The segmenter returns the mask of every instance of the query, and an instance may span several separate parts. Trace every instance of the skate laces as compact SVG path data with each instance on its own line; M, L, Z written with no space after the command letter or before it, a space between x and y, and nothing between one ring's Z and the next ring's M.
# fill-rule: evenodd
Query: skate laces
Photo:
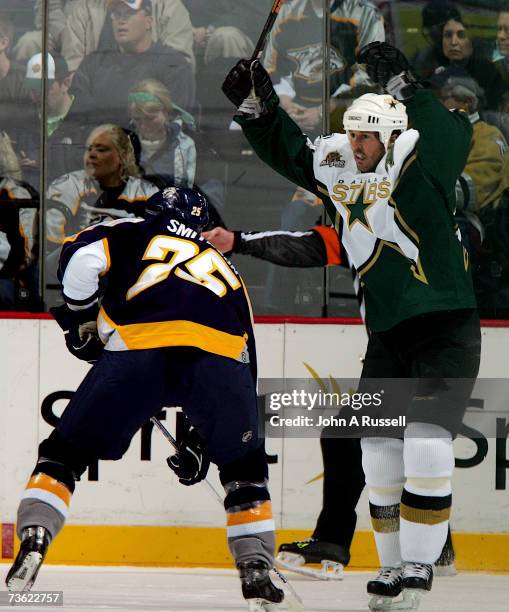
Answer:
M429 579L431 572L431 565L427 564L417 563L409 563L404 565L404 577L412 577L421 578L427 580Z
M380 569L380 570L376 580L383 582L390 585L397 583L401 578L401 569L392 567L384 567Z

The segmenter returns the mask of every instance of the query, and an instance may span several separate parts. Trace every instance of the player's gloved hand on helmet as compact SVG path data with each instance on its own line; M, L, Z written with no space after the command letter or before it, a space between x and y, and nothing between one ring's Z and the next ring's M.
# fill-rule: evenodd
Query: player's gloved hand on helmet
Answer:
M65 303L61 306L50 308L51 313L61 328L64 332L66 345L69 352L79 359L93 364L100 356L104 349L104 345L100 339L97 332L97 317L99 309L98 304L79 310L71 310Z
M414 95L417 89L422 89L423 85L413 74L409 63L404 54L398 49L388 43L382 42L372 42L361 49L358 54L358 62L366 65L367 72L372 81L382 86L386 92L398 100L404 102L409 101Z
M254 119L274 112L279 103L279 98L276 93L269 75L259 60L253 60L242 59L230 71L223 82L222 89L226 96L238 109L240 115L249 119Z
M167 458L167 464L177 476L181 484L188 486L193 485L203 480L206 476L210 465L210 461L207 455L204 442L199 435L194 427L190 425L178 447L177 453Z

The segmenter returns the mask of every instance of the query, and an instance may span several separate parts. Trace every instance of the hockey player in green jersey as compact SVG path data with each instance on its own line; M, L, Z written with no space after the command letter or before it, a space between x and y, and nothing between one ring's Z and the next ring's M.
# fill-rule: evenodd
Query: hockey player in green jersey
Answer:
M229 73L222 87L225 94L239 108L235 118L258 155L279 173L320 197L361 280L365 297L366 321L370 334L359 390L364 390L391 365L392 377L413 379L400 404L405 410L407 427L400 437L388 438L377 432L362 431L363 466L369 491L370 509L381 567L378 577L368 583L371 610L417 609L421 594L432 589L432 568L446 539L451 505L451 480L454 463L452 440L457 434L479 368L480 352L480 329L467 255L461 244L454 219L455 185L468 157L472 128L465 113L447 111L413 76L405 56L389 44L373 42L358 54L372 80L384 87L386 95L367 94L355 100L344 116L345 134L333 134L310 141L280 107L269 77L260 63L241 60Z

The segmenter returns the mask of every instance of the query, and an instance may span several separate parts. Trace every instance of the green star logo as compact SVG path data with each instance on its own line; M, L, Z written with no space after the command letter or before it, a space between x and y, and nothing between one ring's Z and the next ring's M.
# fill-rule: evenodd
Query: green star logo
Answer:
M395 109L397 106L397 101L394 99L388 102L388 103L391 109Z
M364 187L358 191L356 198L354 202L345 202L341 203L345 206L348 216L347 221L349 230L351 230L355 223L357 222L364 226L369 231L372 233L372 229L366 216L367 210L376 202L365 203L363 198L361 196L364 192Z

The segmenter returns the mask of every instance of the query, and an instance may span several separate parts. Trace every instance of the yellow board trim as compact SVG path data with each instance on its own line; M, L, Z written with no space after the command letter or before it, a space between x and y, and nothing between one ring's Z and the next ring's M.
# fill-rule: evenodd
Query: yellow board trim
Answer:
M226 530L221 528L165 526L100 526L66 525L49 549L46 563L73 565L124 565L169 567L173 566L188 567L233 567L226 543ZM453 537L456 554L456 565L459 571L509 572L509 533L466 533L454 532ZM347 569L359 570L379 567L372 533L367 531L356 531L351 552L351 562ZM309 537L310 531L283 529L277 531L277 545ZM15 555L20 544L16 539ZM3 558L4 563L12 563L8 558Z

